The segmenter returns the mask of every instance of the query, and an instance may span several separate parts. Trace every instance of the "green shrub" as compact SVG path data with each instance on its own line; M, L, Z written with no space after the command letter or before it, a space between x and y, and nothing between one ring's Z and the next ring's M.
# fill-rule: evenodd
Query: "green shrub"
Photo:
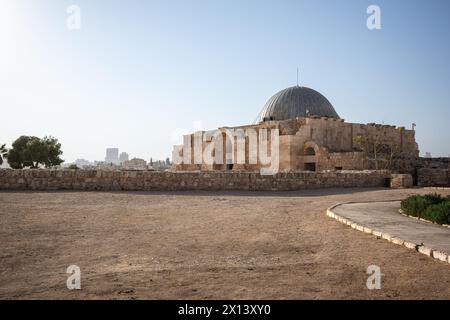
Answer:
M423 218L427 220L435 222L441 224L450 224L450 200L447 200L441 203L429 206L423 215Z
M428 207L432 205L437 205L447 200L439 195L435 193L434 194L430 194L422 196L420 195L411 196L401 202L401 208L406 214L422 218L426 211Z
M411 196L406 199L402 201L401 202L401 208L405 214L411 215L414 216L418 216L419 211L420 211L423 206L423 199L419 196Z

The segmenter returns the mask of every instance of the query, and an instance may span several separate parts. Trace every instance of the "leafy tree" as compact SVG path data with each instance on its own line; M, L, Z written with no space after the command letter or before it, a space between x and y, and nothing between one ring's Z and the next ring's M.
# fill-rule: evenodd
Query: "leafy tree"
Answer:
M6 156L8 152L8 151L5 146L7 145L5 144L4 144L0 146L0 165L2 165L4 160L2 159L6 158Z
M7 159L9 163L10 166L14 169L21 169L26 166L30 166L31 164L30 162L26 162L25 159L25 152L27 144L30 141L31 137L26 136L22 136L13 142L12 147L9 151L7 155Z
M400 147L396 145L394 141L390 140L382 139L381 134L377 134L369 137L361 134L357 134L353 139L356 144L360 150L364 153L366 160L373 162L376 170L381 169L390 169L392 165L393 160L399 156L400 156L401 152ZM403 134L405 128L400 128L400 133Z
M44 137L43 142L46 146L47 154L44 163L46 168L50 168L50 167L59 165L64 162L59 156L63 153L61 150L61 145L56 138L50 137Z
M22 169L26 167L37 168L41 165L43 165L47 168L61 164L64 161L59 157L62 153L61 149L61 145L54 137L45 137L42 139L32 136L20 136L12 145L12 147L9 151L7 157L9 165L15 169Z

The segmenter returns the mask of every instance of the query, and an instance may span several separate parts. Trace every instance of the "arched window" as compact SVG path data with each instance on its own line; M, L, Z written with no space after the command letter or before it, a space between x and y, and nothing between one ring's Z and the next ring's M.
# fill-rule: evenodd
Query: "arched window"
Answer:
M305 155L312 156L314 156L316 154L314 148L310 147L309 147L305 149Z

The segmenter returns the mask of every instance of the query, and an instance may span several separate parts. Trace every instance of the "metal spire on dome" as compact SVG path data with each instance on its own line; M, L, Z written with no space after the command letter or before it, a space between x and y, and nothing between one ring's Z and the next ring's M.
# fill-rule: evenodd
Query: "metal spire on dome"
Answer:
M299 69L297 66L297 88L299 85Z

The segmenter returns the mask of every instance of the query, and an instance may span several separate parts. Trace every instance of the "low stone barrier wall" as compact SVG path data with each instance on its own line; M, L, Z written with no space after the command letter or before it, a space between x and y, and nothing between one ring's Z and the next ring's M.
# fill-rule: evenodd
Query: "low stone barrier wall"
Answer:
M49 170L45 169L31 170L22 170L2 169L0 173L0 190L99 190L103 191L120 190L136 191L143 190L148 191L153 190L157 191L180 190L244 190L281 191L320 188L343 187L384 187L391 174L387 171L348 171L326 172L299 172L279 173L273 176L263 176L255 172L165 172L143 171L113 171L91 170Z
M437 187L450 187L450 169L428 168L418 169L418 186L424 187L428 187L432 186Z
M395 189L404 188L409 188L413 187L413 179L411 175L409 174L392 174L391 177L390 187Z

